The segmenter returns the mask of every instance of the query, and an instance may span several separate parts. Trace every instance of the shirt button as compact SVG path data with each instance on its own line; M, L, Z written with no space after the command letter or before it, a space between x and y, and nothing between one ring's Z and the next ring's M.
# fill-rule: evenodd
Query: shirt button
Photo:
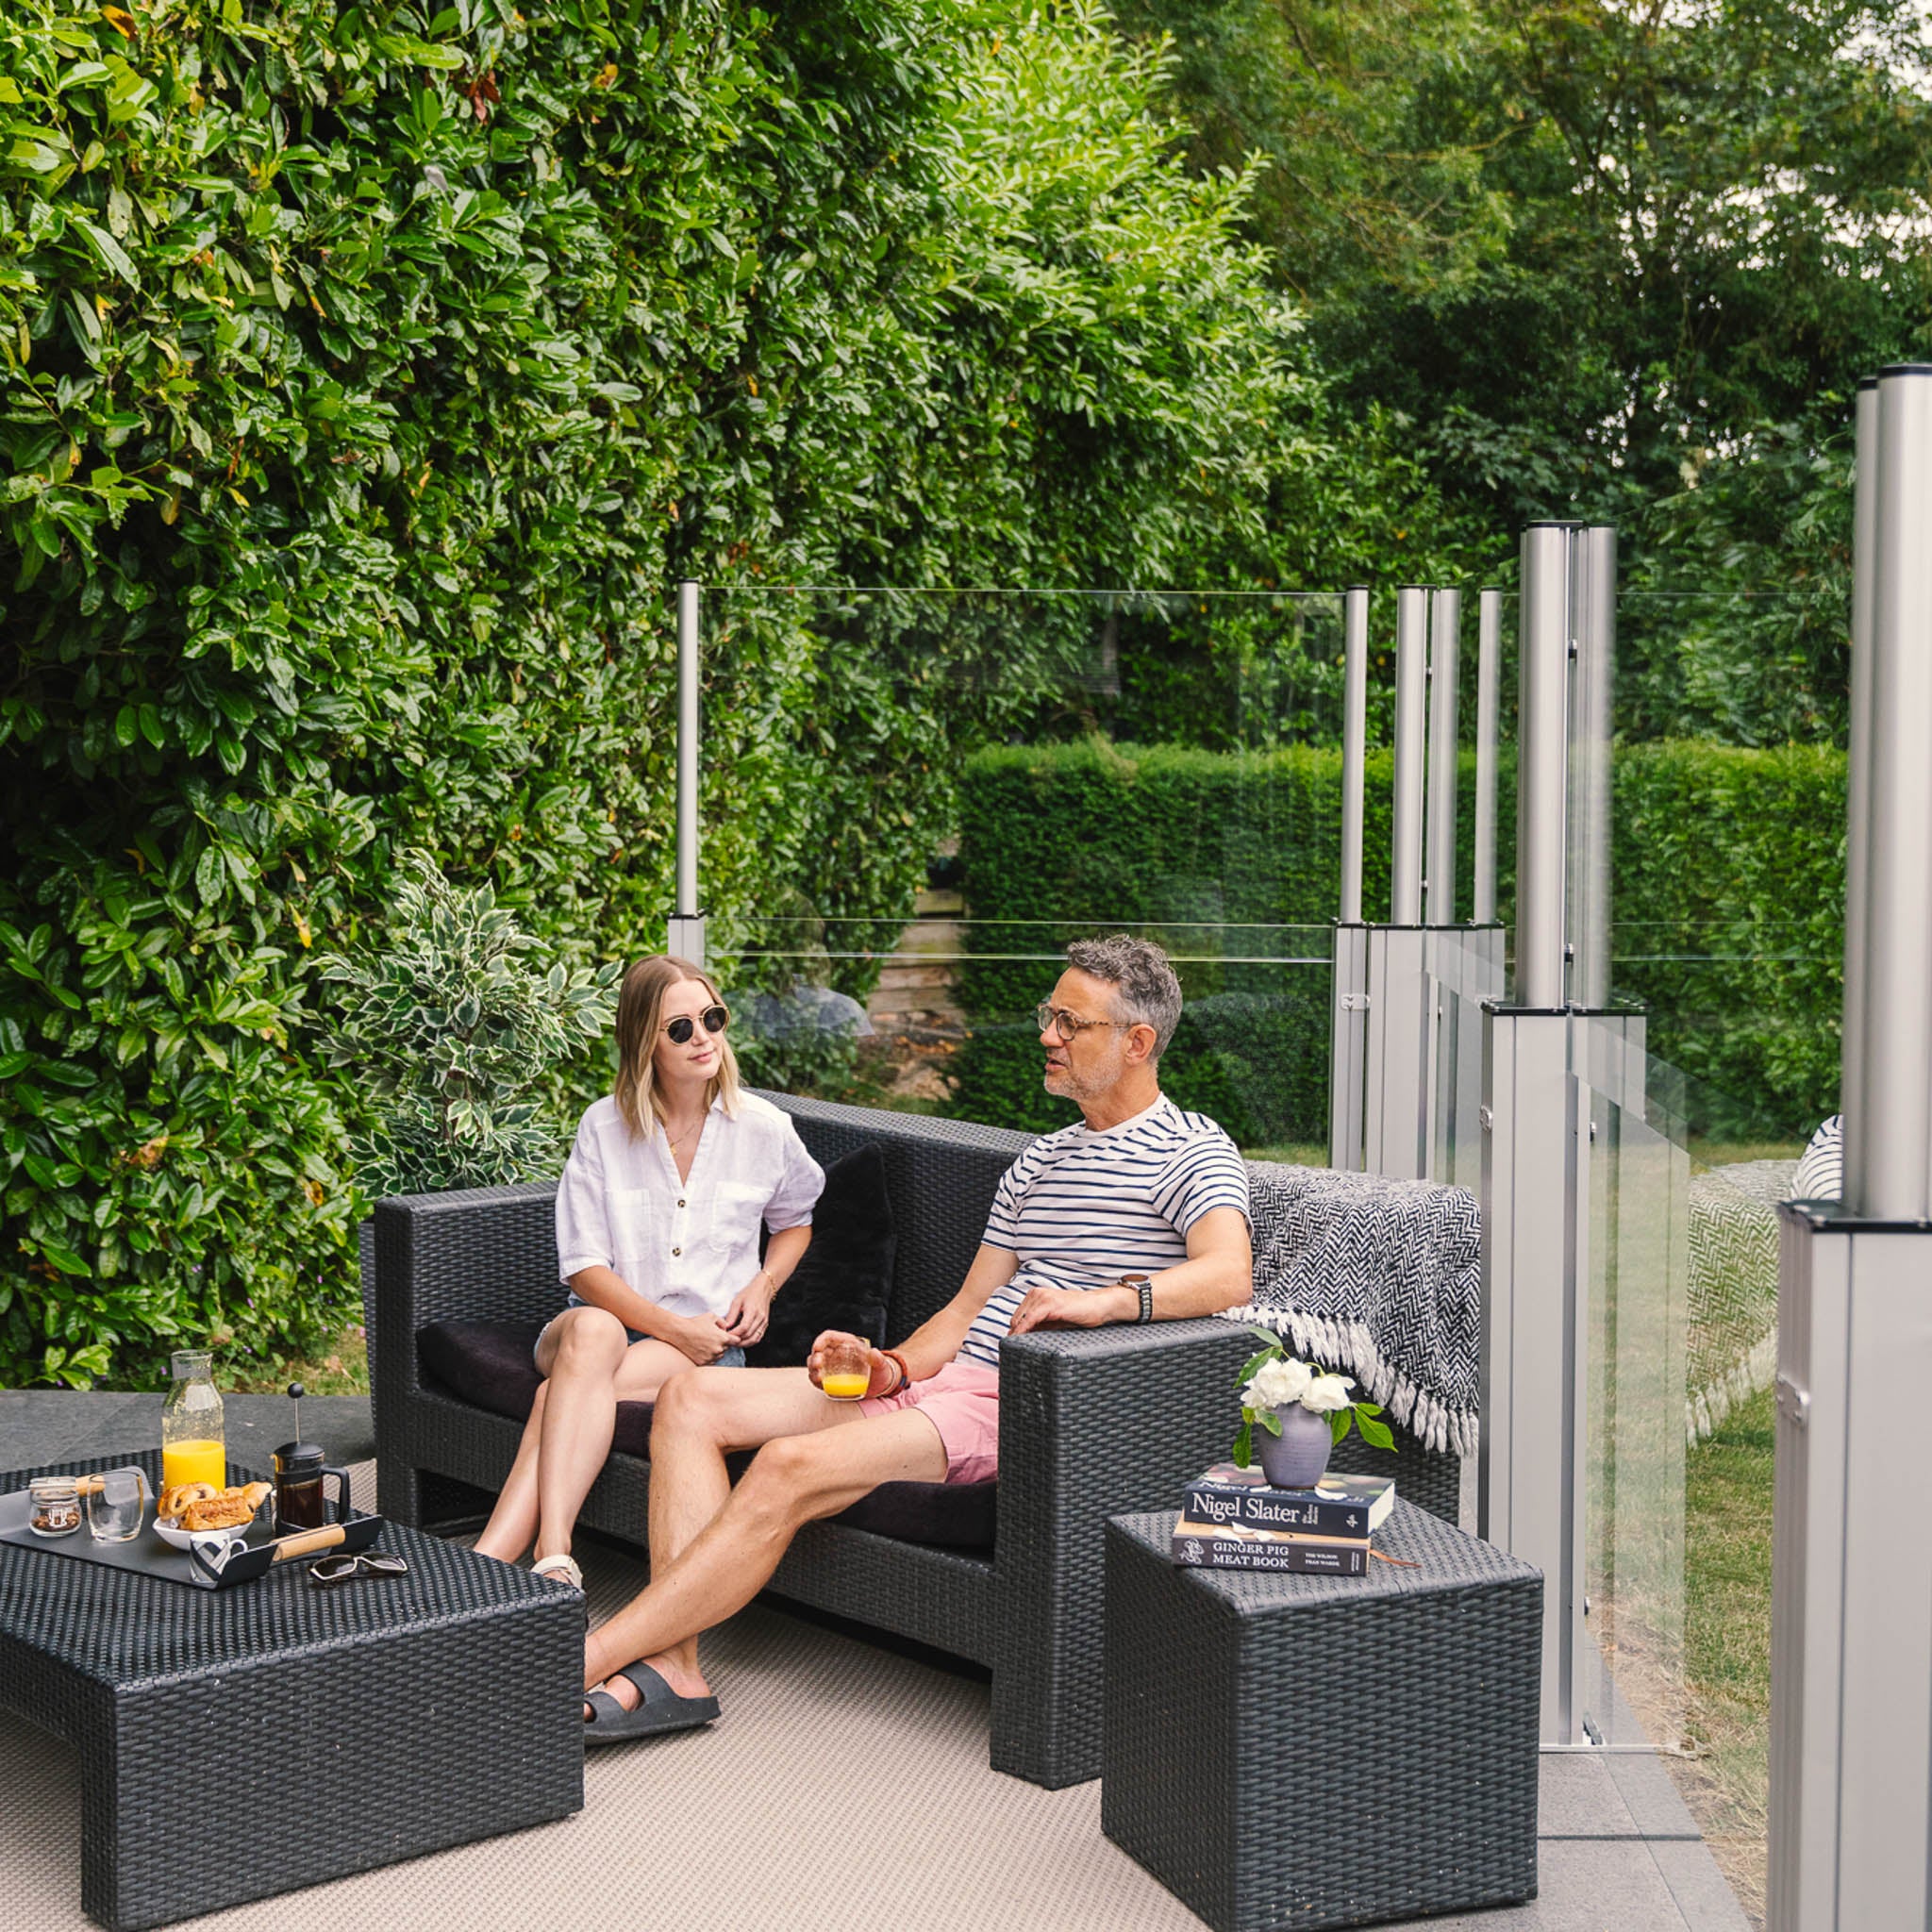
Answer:
M674 1257L681 1257L681 1247L674 1246L671 1252Z
M676 1204L679 1208L684 1208L687 1205L685 1199L679 1199Z

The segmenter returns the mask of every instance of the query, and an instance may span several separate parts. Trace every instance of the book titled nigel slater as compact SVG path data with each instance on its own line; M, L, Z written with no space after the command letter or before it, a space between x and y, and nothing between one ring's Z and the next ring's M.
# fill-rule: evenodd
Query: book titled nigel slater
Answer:
M1266 1484L1258 1468L1243 1469L1223 1462L1186 1486L1181 1514L1187 1525L1231 1525L1365 1541L1388 1518L1394 1505L1394 1481L1391 1477L1330 1472L1312 1490L1277 1490Z
M1232 1526L1208 1526L1177 1522L1172 1537L1171 1558L1176 1565L1230 1570L1357 1576L1365 1574L1370 1559L1370 1543L1344 1539L1291 1537Z

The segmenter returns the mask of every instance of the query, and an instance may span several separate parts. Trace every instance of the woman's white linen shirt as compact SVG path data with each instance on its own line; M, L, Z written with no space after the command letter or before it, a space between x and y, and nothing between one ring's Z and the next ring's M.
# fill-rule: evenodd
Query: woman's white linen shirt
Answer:
M706 1120L687 1181L680 1179L661 1127L648 1138L633 1138L611 1096L597 1101L583 1115L556 1196L557 1241L562 1280L590 1266L608 1266L636 1292L675 1314L722 1316L758 1272L759 1221L774 1232L808 1224L825 1176L802 1144L791 1117L763 1099L741 1091L735 1119L715 1100Z

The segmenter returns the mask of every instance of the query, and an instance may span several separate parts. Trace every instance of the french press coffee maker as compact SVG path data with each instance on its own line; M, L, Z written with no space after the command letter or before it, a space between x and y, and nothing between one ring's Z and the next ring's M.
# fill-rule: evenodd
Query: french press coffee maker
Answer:
M300 1440L299 1405L304 1387L298 1383L290 1385L290 1394L296 1404L296 1439L274 1450L275 1534L325 1527L329 1521L325 1491L325 1479L333 1477L337 1483L334 1521L346 1521L350 1512L348 1472L327 1464L325 1448Z

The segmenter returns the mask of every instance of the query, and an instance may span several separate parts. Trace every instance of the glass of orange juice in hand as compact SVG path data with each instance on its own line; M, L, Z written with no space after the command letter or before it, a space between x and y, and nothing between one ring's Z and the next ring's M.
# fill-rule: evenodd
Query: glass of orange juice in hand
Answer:
M835 1338L820 1351L820 1384L824 1393L835 1400L855 1401L866 1395L871 1377L871 1347L864 1340L848 1336Z

